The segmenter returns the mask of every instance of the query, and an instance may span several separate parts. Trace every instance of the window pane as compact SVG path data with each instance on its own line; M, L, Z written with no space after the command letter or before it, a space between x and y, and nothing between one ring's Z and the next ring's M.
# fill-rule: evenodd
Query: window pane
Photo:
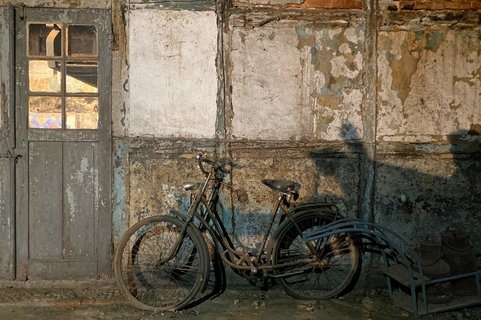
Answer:
M95 26L68 26L68 56L97 56L97 32Z
M66 69L67 76L66 83L66 88L68 93L97 93L97 62L68 62Z
M35 60L31 60L29 63L29 88L30 92L41 92L56 93L60 92L61 88L61 62L57 61Z
M61 24L30 24L29 27L28 51L30 56L61 56L62 50L61 51L62 46L61 35L62 33L61 28Z
M53 129L62 128L61 97L34 97L29 97L29 128L48 128Z
M98 97L70 97L66 99L66 120L68 129L98 129Z

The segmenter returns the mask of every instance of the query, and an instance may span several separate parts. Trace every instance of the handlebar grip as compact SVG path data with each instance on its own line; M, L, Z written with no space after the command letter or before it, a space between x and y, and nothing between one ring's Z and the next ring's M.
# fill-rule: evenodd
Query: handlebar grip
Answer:
M208 159L204 159L202 154L198 154L196 157L198 162L198 165L202 173L207 176L208 174L208 172L204 169L203 164L203 162L207 162L209 161Z
M214 169L226 174L230 174L230 170L226 169L225 166L227 164L232 166L232 164L230 163L225 163L225 161L215 161L205 158L204 159L202 154L198 154L197 157L199 167L202 172L206 175L208 175L208 171L203 167L203 163L206 163L212 166Z

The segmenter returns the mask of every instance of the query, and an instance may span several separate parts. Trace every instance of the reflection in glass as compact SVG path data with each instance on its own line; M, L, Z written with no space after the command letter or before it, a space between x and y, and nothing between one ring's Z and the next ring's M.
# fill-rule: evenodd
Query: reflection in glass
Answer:
M68 97L66 100L66 117L67 129L98 129L98 97Z
M48 128L53 129L62 128L61 97L32 96L30 96L29 99L29 128Z
M97 29L93 26L68 26L68 56L97 56Z
M67 76L66 83L66 88L68 93L97 93L97 62L68 62L66 69Z
M61 39L62 35L61 24L30 24L29 27L28 50L29 56L61 56L62 50L62 43Z
M50 93L54 92L56 93L60 92L61 88L61 62L56 61L38 60L29 60L29 88L30 92L46 92Z

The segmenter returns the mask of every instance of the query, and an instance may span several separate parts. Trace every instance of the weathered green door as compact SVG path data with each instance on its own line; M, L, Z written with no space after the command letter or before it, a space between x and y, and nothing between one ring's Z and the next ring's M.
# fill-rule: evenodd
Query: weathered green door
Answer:
M16 201L17 279L64 279L104 277L110 274L111 264L110 156L111 152L110 102L111 80L110 13L106 10L96 10L21 8L16 11L16 153L22 156L18 161L16 169L17 196Z

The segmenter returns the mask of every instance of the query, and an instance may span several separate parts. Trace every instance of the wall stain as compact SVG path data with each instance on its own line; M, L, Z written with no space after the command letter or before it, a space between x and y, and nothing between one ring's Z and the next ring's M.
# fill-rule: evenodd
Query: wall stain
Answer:
M298 37L298 43L297 47L300 51L303 47L315 47L316 42L316 38L314 34L309 34L306 29L306 26L301 24L301 25L296 28L296 32Z
M422 39L416 33L415 40L410 37L406 38L401 46L400 58L397 59L388 55L391 55L387 49L387 59L390 63L393 78L392 81L391 89L398 93L398 97L402 100L403 104L409 95L411 88L411 81L413 76L417 69L417 65L420 59L419 55L414 56L412 53L419 49L417 39ZM388 45L389 41L384 43Z

